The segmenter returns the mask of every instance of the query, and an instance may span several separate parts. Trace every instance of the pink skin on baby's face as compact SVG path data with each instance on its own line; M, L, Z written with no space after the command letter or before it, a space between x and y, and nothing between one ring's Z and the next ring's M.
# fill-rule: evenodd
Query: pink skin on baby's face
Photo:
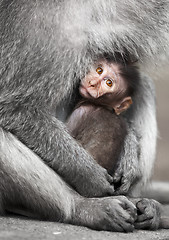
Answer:
M121 98L122 98L126 90L127 86L127 84L125 80L120 74L120 67L119 65L115 63L111 63L105 60L101 60L93 66L87 75L82 79L81 84L79 89L80 93L83 97L88 99L91 100L95 100L96 103L99 102L100 97L105 96L107 97L107 103L110 107L115 108L113 107L119 104L120 97Z

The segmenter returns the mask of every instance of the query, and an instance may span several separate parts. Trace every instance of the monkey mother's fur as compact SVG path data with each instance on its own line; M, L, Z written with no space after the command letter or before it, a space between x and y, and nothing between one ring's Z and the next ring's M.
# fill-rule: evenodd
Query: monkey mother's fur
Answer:
M41 216L88 226L93 228L122 231L131 231L134 218L134 209L130 202L123 197L117 197L106 199L87 199L80 196L67 186L65 181L82 195L89 196L104 196L113 192L108 174L100 166L95 164L92 158L68 133L63 123L58 120L60 112L65 113L66 118L70 110L71 97L79 83L95 60L105 55L111 55L115 60L120 57L126 64L134 59L139 59L140 62L147 58L150 58L161 49L167 47L169 19L168 15L169 5L168 0L131 0L127 1L119 0L61 0L9 0L0 0L0 112L1 140L0 163L1 167L0 176L0 188L3 205L8 204L15 203L36 211ZM130 130L126 138L119 168L116 178L123 176L121 193L127 193L136 178L145 182L149 177L151 172L155 154L156 138L156 122L153 84L149 79L142 76L138 92L133 99L133 105L126 115ZM122 208L127 203L133 211L128 211ZM148 228L158 228L154 224L152 219ZM51 182L50 187L46 183L49 179L49 174ZM45 161L53 170L46 166L41 160ZM22 186L22 181L27 190L26 194ZM53 115L57 107L56 119ZM110 209L108 215L105 209ZM33 168L30 166L35 161ZM35 196L33 202L31 196ZM62 178L55 173L56 171Z

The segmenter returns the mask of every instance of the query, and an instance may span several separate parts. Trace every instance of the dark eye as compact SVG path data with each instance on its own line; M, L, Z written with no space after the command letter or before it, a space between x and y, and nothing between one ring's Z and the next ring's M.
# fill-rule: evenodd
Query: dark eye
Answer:
M107 86L112 87L113 83L114 82L110 79L107 79L106 82Z
M96 71L100 76L103 72L103 69L100 67L99 66L96 70Z

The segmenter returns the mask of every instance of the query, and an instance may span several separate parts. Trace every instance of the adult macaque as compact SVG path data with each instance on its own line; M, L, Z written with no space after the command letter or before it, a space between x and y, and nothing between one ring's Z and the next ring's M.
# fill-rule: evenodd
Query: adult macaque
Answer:
M79 90L81 97L79 102L70 116L67 122L67 126L73 137L81 143L84 148L88 151L99 164L107 170L110 175L114 173L116 165L123 147L125 138L127 134L127 124L125 119L121 116L117 116L129 108L132 103L132 97L139 83L139 71L133 66L127 67L114 62L110 59L103 59L95 62L94 66L89 71L85 77L81 81Z
M149 0L131 0L127 1L117 0L107 1L103 0L83 1L65 0L61 1L47 0L9 0L0 0L0 7L0 137L0 209L3 214L6 209L17 208L23 208L42 218L82 225L101 230L120 231L133 231L136 214L136 207L125 196L103 197L114 194L113 180L104 168L97 164L91 156L69 134L64 123L60 121L60 114L65 113L65 118L70 114L74 97L78 94L77 87L82 76L99 56L109 55L114 56L114 60L122 61L127 65L134 59L138 59L138 63L152 56L168 43L168 26L169 22L168 13L169 8L167 0ZM141 184L146 182L150 177L155 156L156 138L157 133L153 82L142 74L137 92L133 100L134 104L125 113L125 117L129 126L129 130L126 136L121 157L115 175L116 182L122 178L122 183L119 189L119 193L132 194L142 189ZM142 214L137 228L157 229L160 221L158 207L152 200L142 201L138 204ZM54 115L55 109L57 109L56 118ZM136 184L137 179L140 185Z

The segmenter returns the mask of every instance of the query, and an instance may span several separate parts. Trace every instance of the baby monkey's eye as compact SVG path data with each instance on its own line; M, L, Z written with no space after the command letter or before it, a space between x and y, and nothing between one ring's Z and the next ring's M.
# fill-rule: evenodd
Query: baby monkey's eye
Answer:
M103 68L99 67L96 69L96 71L100 76L103 72Z
M113 80L111 79L107 79L106 80L105 79L107 86L112 87L113 83Z

